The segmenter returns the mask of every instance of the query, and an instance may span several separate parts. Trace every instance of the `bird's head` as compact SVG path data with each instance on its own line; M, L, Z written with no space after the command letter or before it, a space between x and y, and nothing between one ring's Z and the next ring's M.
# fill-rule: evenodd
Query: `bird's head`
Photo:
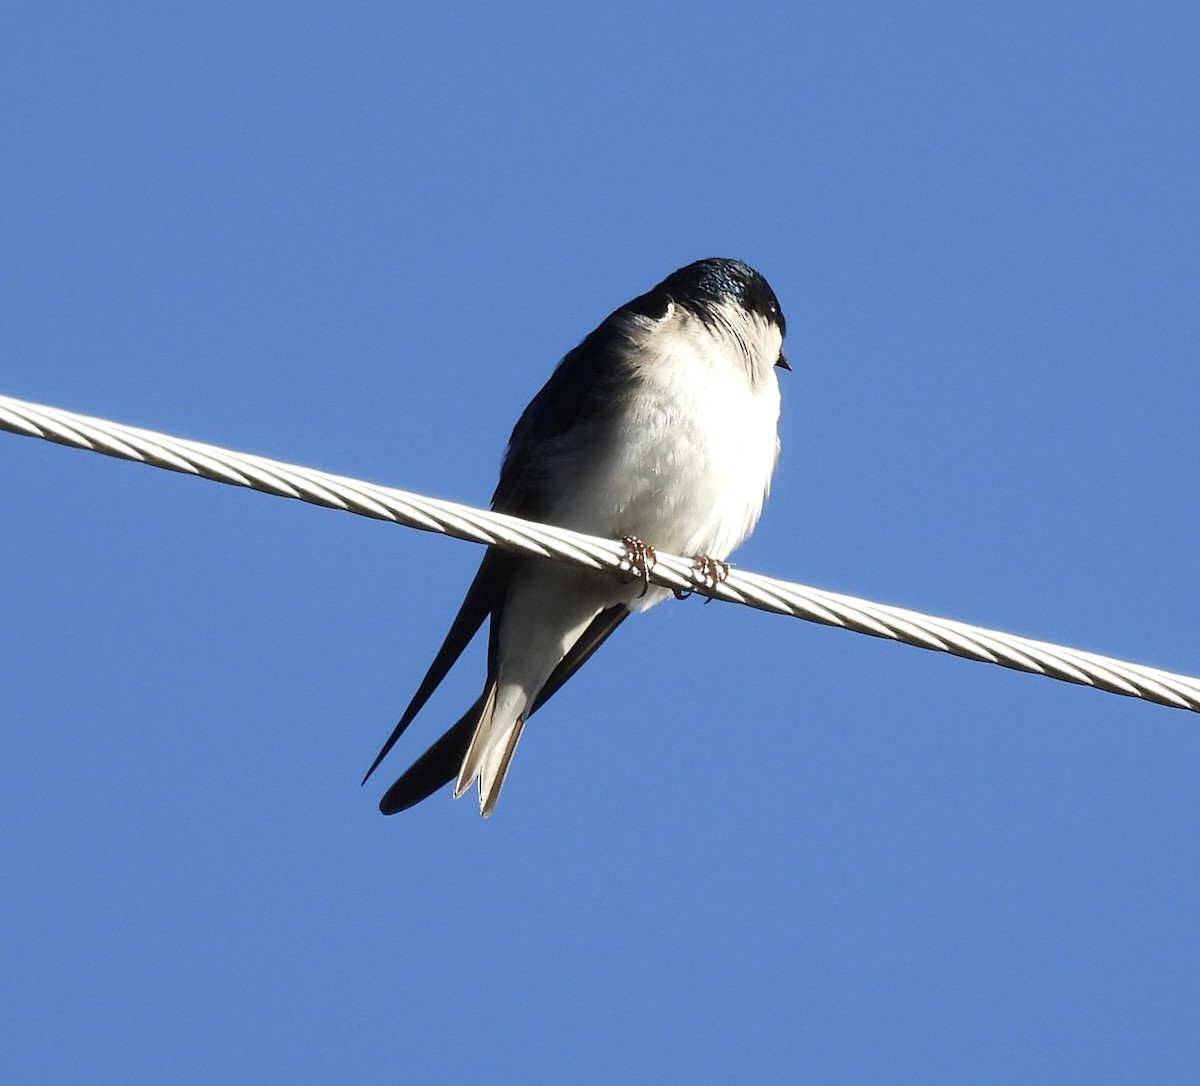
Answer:
M759 326L772 339L777 335L780 348L775 365L785 369L791 369L781 350L782 340L786 332L786 321L775 293L763 276L743 262L728 258L707 258L692 263L672 273L648 294L646 298L659 298L669 305L672 301L706 322L732 326L740 320Z

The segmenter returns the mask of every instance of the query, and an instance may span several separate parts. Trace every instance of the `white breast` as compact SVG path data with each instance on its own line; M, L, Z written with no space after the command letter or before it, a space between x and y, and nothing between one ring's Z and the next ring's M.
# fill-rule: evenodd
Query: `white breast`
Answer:
M563 499L549 519L563 526L615 538L634 534L658 549L684 555L704 553L722 559L750 534L761 512L778 455L779 388L773 367L782 345L777 328L737 312L740 323L714 327L675 307L662 321L648 322L644 348L637 357L630 394L603 456L574 466L575 478L567 481Z

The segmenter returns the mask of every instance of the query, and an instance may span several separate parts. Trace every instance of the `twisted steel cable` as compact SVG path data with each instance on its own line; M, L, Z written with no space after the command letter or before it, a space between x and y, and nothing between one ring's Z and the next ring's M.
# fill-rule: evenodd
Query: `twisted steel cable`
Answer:
M629 576L631 569L626 549L620 542L593 537L480 509L11 398L0 395L0 429L175 471L472 541ZM715 598L941 652L1200 713L1200 679L738 570L716 585L701 583L692 559L661 553L648 573L650 581L678 592L696 591Z

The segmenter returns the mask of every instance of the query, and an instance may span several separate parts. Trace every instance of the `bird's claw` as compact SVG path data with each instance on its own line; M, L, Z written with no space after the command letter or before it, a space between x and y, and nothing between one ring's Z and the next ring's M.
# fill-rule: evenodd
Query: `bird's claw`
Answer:
M730 571L730 564L721 560L715 559L707 555L701 554L693 556L692 565L692 580L702 589L713 589L726 580ZM675 589L674 594L677 599L687 599L692 593L692 589ZM711 596L704 602L711 602Z
M641 579L643 587L639 597L645 596L650 585L649 573L658 560L654 548L637 537L631 535L623 537L621 541L625 549L624 564L628 565L630 572L636 577Z
M702 587L713 589L726 580L730 571L730 566L727 562L713 558L705 553L693 556L693 579Z

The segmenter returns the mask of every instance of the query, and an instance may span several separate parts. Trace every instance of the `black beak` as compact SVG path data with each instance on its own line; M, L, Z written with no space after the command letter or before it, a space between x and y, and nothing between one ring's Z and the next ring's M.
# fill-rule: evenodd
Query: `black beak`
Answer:
M792 368L789 364L783 353L781 352L775 365L776 367L790 372Z

